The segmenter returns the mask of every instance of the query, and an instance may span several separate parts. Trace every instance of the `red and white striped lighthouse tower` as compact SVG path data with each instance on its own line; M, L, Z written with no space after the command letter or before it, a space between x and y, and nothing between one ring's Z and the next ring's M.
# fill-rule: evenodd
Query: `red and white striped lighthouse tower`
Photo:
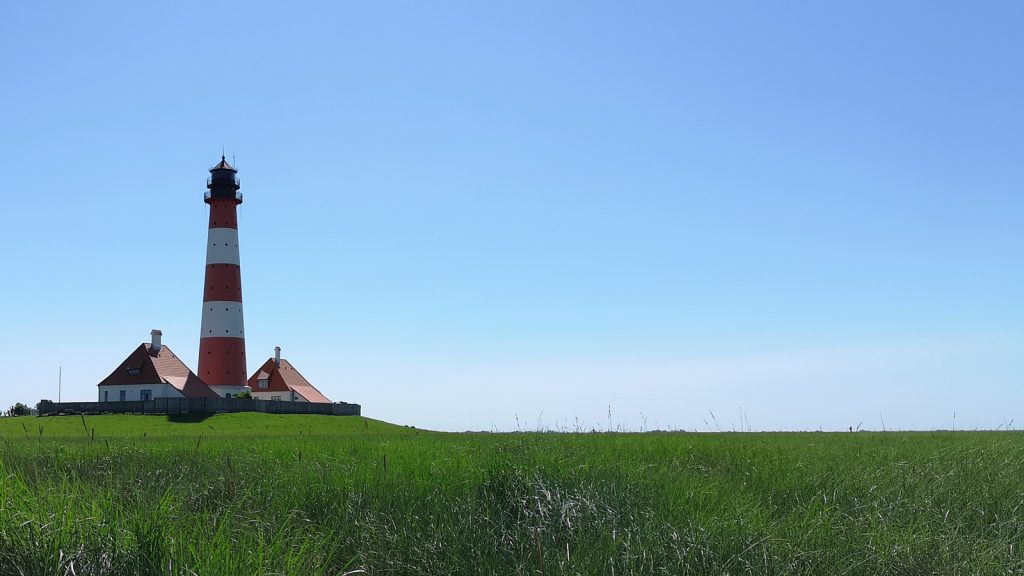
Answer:
M237 215L236 207L243 202L236 170L222 157L221 162L211 168L205 198L210 210L198 374L220 397L230 397L248 391L245 354Z

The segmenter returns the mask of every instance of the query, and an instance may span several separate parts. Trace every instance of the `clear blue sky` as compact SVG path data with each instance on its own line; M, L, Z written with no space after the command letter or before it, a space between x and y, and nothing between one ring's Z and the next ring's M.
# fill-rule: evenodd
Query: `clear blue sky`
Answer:
M989 427L1024 424L1024 71L1024 6L1017 2L572 3L536 2L211 3L7 3L0 12L0 186L4 203L2 304L3 406L56 396L58 367L63 365L63 399L92 399L98 383L156 327L194 370L197 356L206 232L205 181L223 146L239 167L245 201L239 212L249 372L281 346L290 361L332 399L360 402L366 415L405 424L455 430L549 427L608 427L641 428L803 429L890 428L950 428Z

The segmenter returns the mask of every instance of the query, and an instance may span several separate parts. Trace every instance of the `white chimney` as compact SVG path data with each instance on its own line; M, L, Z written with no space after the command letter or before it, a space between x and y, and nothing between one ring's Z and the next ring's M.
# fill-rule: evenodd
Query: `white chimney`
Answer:
M275 349L275 365L280 368L280 356L281 350L280 346L276 346Z
M155 329L151 331L151 351L159 352L161 348L161 341L162 331Z

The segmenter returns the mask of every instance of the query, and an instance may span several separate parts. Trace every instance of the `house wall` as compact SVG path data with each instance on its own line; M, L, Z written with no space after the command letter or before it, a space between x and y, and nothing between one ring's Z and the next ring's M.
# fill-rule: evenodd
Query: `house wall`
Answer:
M111 385L107 386L99 386L98 401L106 401L113 402L120 401L120 390L126 391L126 401L137 401L141 399L140 391L145 390L152 390L152 398L162 398L166 397L179 398L184 396L178 390L169 384L160 383L158 384ZM104 391L108 392L108 396L106 400L104 398Z
M281 396L280 401L288 401L307 402L307 400L293 391L261 391L257 388L252 390L252 394L255 399L268 400L272 400L272 396Z

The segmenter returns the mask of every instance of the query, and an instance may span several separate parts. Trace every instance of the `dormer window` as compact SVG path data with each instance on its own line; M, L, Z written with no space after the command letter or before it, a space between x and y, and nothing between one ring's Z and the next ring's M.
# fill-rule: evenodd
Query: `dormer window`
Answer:
M258 387L261 388L268 388L268 379L259 379L258 382Z

